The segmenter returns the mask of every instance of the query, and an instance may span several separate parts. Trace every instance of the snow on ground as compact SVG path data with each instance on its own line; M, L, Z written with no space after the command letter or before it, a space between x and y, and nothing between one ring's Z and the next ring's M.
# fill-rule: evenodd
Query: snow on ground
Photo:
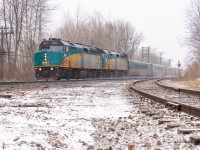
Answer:
M177 134L176 129L169 130L165 130L165 125L158 125L157 121L141 113L137 107L131 102L140 99L136 94L131 94L127 91L127 87L130 81L114 81L110 82L89 83L85 83L79 86L73 87L68 86L40 87L33 89L15 89L11 91L6 91L0 92L6 94L12 94L12 99L0 98L0 134L0 148L8 150L24 150L47 149L88 150L97 149L99 150L108 148L115 150L119 149L124 150L129 148L129 150L138 149L197 149L199 148L189 143L189 136L185 136ZM174 113L163 108L163 112ZM150 109L157 111L153 106L149 106ZM176 117L181 115L176 113Z
M121 87L109 87L109 83L96 85L93 87L88 86L67 88L45 88L41 90L41 88L31 91L19 91L24 94L17 93L10 99L1 98L0 105L5 107L0 108L0 121L1 119L0 130L1 134L0 139L3 142L5 149L22 149L26 150L35 147L41 147L45 149L51 149L56 146L58 148L65 149L83 149L83 142L92 145L94 144L93 138L89 135L95 131L94 127L91 123L91 118L103 118L125 116L129 114L128 110L130 110L131 106L127 104L121 93ZM17 107L19 105L30 106L33 104L39 104L43 107ZM15 105L16 107L10 107ZM116 85L120 86L120 84Z

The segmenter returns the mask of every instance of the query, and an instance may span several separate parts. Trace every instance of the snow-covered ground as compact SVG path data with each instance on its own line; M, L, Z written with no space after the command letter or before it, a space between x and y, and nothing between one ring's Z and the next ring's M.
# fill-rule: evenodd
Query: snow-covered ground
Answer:
M138 107L133 102L141 99L138 95L129 93L127 88L131 81L119 81L106 82L83 83L79 86L64 86L36 87L32 89L14 89L10 91L1 91L1 94L12 94L12 99L0 98L0 134L0 149L12 150L61 149L73 150L112 149L119 149L124 150L129 148L129 150L138 149L198 149L198 147L189 143L189 136L177 134L176 129L165 129L166 124L158 125L158 120L155 120L141 113ZM180 120L191 120L183 114L175 113L164 108L162 110L162 115L169 115L173 114L174 117L180 117ZM155 111L159 111L148 104L150 109Z

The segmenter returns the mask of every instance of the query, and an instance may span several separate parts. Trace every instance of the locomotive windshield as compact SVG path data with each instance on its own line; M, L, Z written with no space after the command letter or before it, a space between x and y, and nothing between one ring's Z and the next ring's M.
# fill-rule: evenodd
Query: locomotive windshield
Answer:
M48 40L43 40L39 47L39 48L42 52L42 50L48 50L46 49L51 50L59 50L59 51L63 50L62 44L63 45L60 40L50 40L46 41Z
M53 50L62 50L62 46L50 46L50 48L48 49Z

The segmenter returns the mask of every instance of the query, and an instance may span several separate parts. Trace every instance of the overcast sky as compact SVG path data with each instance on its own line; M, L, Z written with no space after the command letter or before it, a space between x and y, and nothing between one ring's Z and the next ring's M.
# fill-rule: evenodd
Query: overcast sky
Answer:
M190 6L190 0L55 0L55 3L59 3L58 8L51 17L55 20L54 26L59 27L60 24L62 24L64 15L63 14L69 11L71 13L75 12L78 5L83 13L83 15L93 15L94 11L98 11L106 18L116 19L116 18L131 22L135 26L138 31L143 33L144 37L144 40L141 45L145 47L149 46L157 50L157 52L164 52L163 58L168 59L173 59L173 65L177 64L177 61L180 60L184 65L184 59L188 51L186 47L181 46L181 42L183 41L185 30L185 20L186 22L185 13L186 9Z

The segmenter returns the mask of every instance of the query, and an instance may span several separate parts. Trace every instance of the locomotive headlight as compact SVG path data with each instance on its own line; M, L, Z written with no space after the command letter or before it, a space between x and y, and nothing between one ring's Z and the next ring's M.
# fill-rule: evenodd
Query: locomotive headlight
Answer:
M42 69L43 68L39 68L40 72Z
M44 57L44 61L47 61L47 54L45 52Z
M53 70L53 68L50 69Z

